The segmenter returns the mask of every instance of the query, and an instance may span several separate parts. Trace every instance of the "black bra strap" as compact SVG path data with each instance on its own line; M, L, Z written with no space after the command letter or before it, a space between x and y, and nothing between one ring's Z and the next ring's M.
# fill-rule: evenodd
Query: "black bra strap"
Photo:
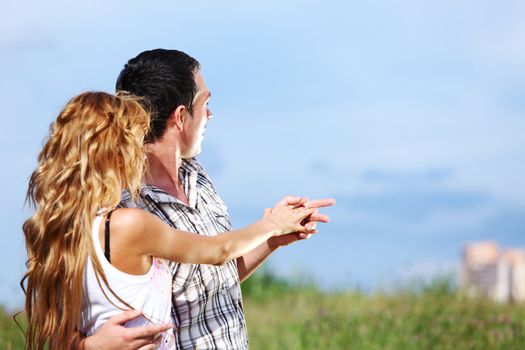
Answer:
M112 210L108 212L105 222L105 239L104 250L104 254L109 263L110 261L111 263L110 256L110 219L113 212L113 210Z

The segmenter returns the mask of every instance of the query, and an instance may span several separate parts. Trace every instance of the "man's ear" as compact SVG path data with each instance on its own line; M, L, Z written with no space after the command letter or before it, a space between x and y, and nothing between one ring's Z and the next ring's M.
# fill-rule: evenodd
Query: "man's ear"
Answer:
M179 105L172 113L169 118L168 121L168 126L171 127L176 127L176 129L180 132L183 130L186 111L186 109L184 105Z

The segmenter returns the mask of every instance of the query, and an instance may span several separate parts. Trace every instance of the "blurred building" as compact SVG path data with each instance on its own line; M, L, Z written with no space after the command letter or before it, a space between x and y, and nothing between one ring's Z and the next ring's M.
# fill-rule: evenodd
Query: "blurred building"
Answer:
M495 242L476 242L465 245L463 252L463 258L461 270L461 285L469 294L487 297L499 302L525 302L525 250L515 249L502 250Z

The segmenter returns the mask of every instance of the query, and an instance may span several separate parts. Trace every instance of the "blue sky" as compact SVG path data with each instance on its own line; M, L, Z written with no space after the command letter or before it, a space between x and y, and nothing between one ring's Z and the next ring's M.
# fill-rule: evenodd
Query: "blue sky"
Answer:
M72 2L52 0L44 2L3 0L0 6L0 94L3 106L0 156L5 169L2 176L4 193L1 210L3 242L0 248L0 302L15 307L23 302L18 283L24 269L24 247L20 225L30 213L22 207L26 185L49 124L69 98L85 90L112 91L116 76L125 62L141 51L158 47L182 49L200 60L207 83L214 95L210 105L215 115L209 125L201 159L213 177L237 227L250 223L282 196L290 193L315 197L334 196L338 206L326 211L333 219L312 240L278 251L270 260L271 269L283 274L309 274L325 286L373 288L415 276L428 276L455 268L464 242L492 238L505 246L525 246L525 4L521 1L363 1L201 1L197 4L178 1L111 1Z

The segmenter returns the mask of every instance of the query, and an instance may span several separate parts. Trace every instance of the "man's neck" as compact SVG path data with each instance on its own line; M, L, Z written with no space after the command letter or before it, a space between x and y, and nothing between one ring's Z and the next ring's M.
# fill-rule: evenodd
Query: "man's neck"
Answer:
M148 169L145 180L146 184L149 184L159 188L178 199L187 205L189 202L182 183L179 178L179 169L182 164L182 158L176 154L163 154L159 152L156 152L154 146L147 151L148 165Z

